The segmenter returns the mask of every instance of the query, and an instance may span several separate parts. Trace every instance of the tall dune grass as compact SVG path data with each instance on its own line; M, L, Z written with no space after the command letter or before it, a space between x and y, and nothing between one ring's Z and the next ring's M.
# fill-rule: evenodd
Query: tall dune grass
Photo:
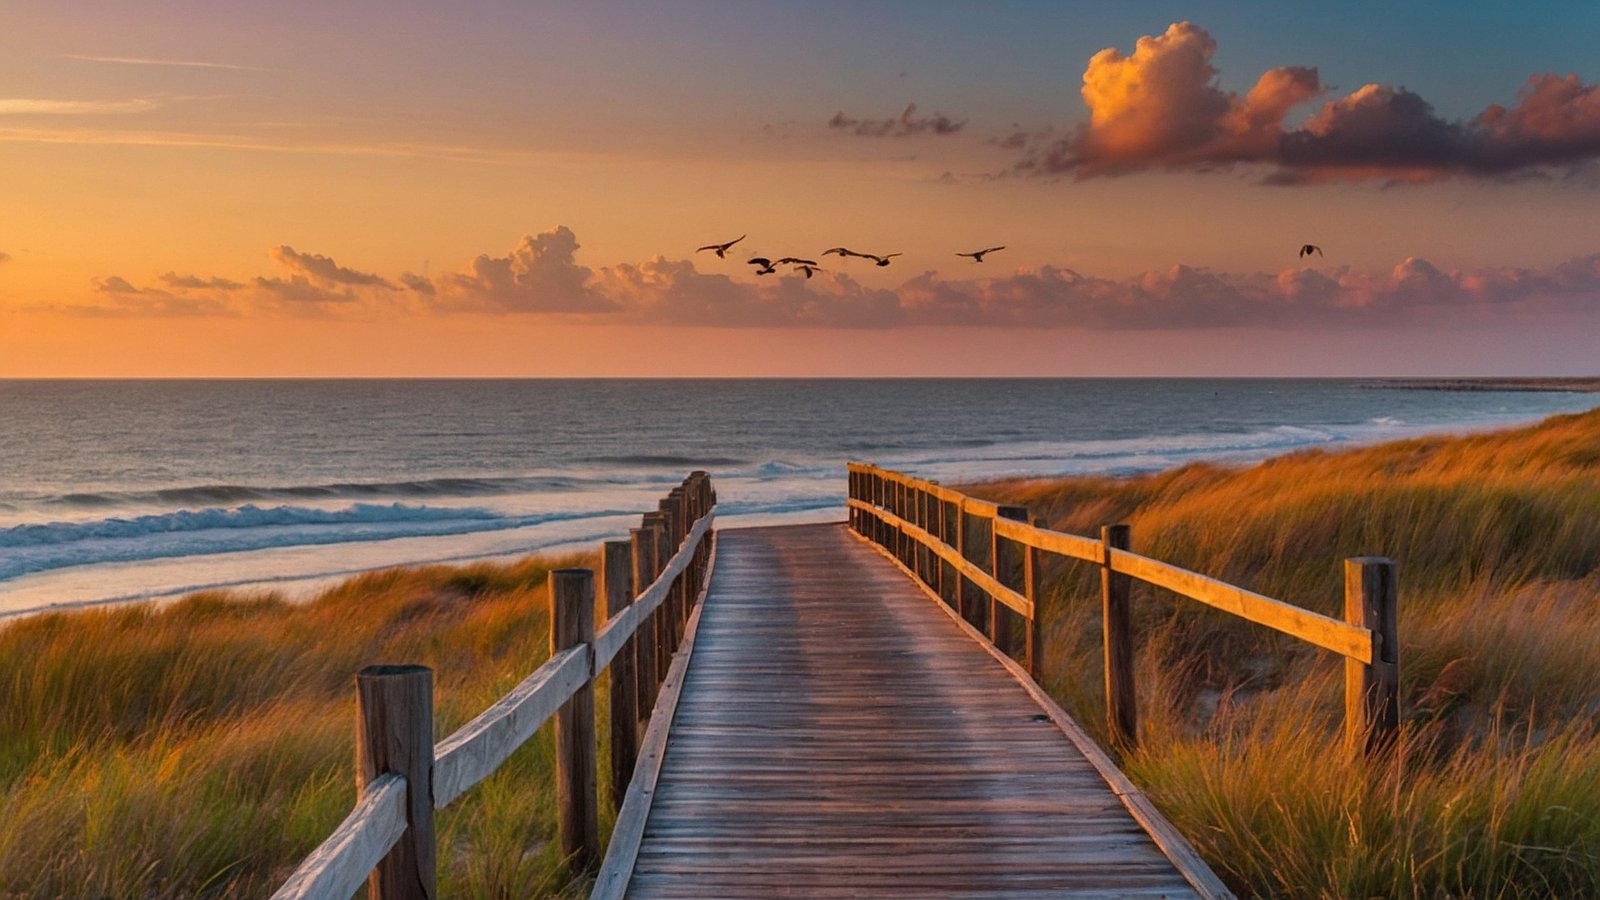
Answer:
M1335 656L1155 589L1136 588L1141 744L1124 765L1241 894L1304 897L1600 897L1600 524L1600 411L1502 433L1418 439L1345 452L1304 451L1244 469L1201 464L1132 479L1088 478L979 485L974 492L998 501L1025 504L1059 530L1096 535L1100 524L1129 522L1135 550L1328 614L1341 613L1341 559L1361 555L1388 555L1399 564L1403 732L1393 751L1368 760L1341 754L1342 661ZM1063 562L1048 570L1046 686L1087 726L1104 731L1097 569Z
M31 617L0 628L0 894L9 897L251 897L268 895L353 806L354 672L373 662L416 662L435 668L438 737L446 734L501 696L548 657L548 614L544 584L550 564L532 559L522 563L382 572L351 579L306 605L205 593L160 609L142 606ZM579 890L562 865L554 839L552 763L548 734L540 734L491 778L439 814L441 887L446 896L515 897L563 894Z

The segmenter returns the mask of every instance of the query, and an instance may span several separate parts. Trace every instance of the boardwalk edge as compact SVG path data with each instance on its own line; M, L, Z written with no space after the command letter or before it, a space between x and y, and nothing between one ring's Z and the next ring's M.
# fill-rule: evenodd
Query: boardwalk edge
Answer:
M627 791L623 807L618 811L603 863L589 900L619 900L625 895L631 879L665 755L670 730L694 649L698 626L715 568L717 553L716 531L709 535L711 546L707 570L690 616L685 627L682 643L661 686Z
M1111 788L1113 792L1198 895L1207 900L1234 900L1235 896L1221 881L1189 842L1098 745L1031 677L1022 667L992 645L985 635L964 620L892 553L856 531L847 528L848 533L895 565L966 634L1003 666L1053 722L1079 750Z

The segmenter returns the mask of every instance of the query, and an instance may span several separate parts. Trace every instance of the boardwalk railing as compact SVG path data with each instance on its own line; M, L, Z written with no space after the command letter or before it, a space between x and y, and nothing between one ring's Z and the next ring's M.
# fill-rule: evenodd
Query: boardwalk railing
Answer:
M1131 579L1135 578L1342 655L1346 662L1346 745L1369 753L1386 742L1399 726L1395 566L1388 558L1364 557L1345 560L1344 622L1129 551L1128 525L1104 525L1099 540L1047 530L1022 507L998 505L911 476L865 464L848 465L850 526L881 546L1000 649L1023 662L1037 681L1042 654L1039 600L1043 553L1097 564L1101 568L1104 650L1108 723L1114 742L1131 747L1137 735L1130 608Z
M432 744L432 671L422 666L369 666L357 675L357 806L304 862L272 897L348 899L365 881L374 900L437 897L433 814L491 774L546 721L555 717L556 774L562 850L575 866L588 867L598 859L598 799L594 684L609 664L613 803L620 809L656 696L694 605L703 594L711 558L716 495L706 472L694 472L631 531L630 540L603 544L606 625L596 632L594 573L587 569L561 569L550 572L551 657L513 690L437 745Z

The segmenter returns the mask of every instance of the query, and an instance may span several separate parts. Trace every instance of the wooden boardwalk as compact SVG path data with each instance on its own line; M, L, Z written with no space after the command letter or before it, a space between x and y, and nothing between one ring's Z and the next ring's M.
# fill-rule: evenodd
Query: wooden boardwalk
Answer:
M949 615L891 562L838 524L721 531L714 574L704 605L627 892L631 897L1083 896L1195 896L1195 891L1048 711Z

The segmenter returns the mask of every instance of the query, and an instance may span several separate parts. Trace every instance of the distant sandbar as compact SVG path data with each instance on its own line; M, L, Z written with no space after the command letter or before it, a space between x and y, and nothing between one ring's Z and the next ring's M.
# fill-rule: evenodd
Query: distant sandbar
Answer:
M1362 387L1377 389L1438 390L1445 391L1518 391L1541 392L1600 392L1600 377L1487 377L1481 378L1401 379L1383 379L1363 383Z

